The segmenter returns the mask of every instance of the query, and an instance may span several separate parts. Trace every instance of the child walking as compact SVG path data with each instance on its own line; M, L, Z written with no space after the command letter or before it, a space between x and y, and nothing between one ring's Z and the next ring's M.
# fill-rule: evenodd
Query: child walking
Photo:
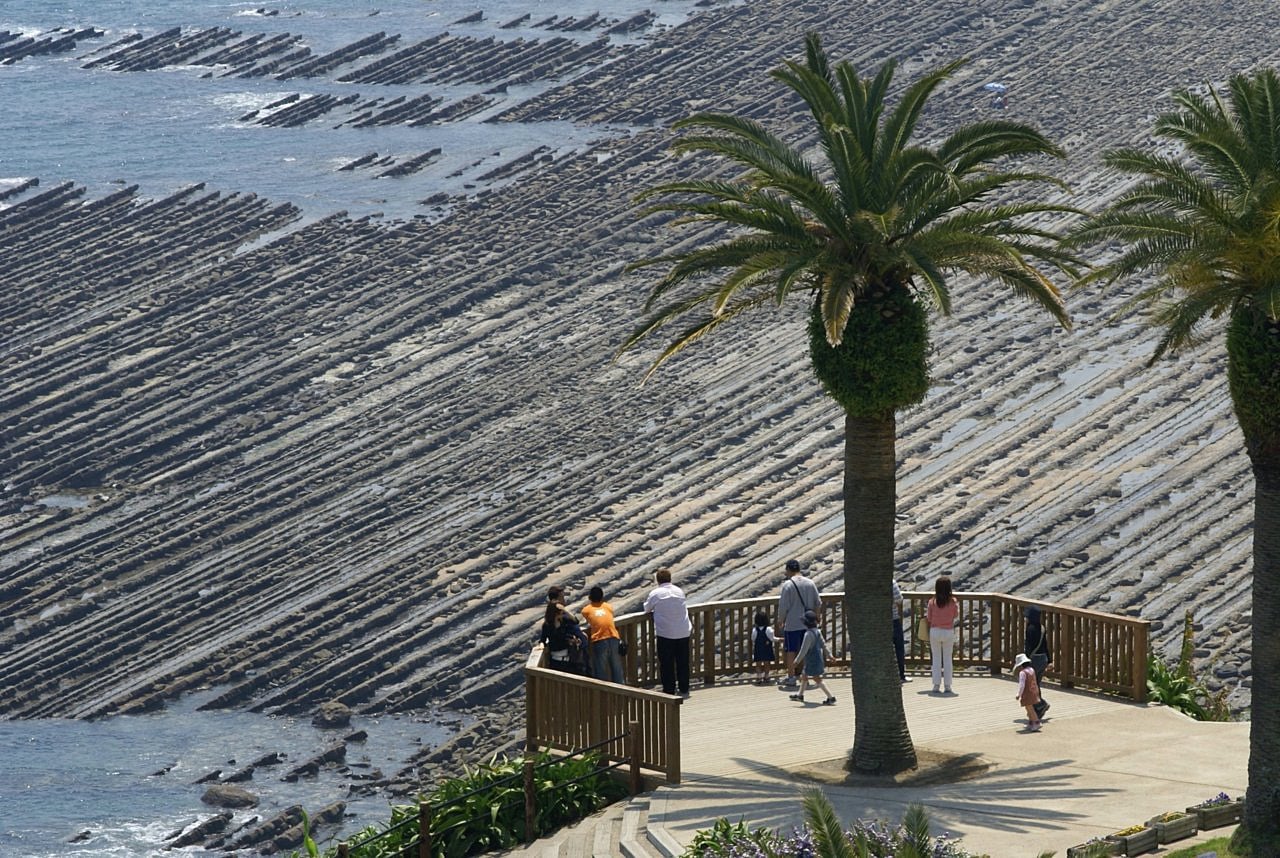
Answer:
M805 632L799 649L795 655L795 664L803 665L799 686L799 692L789 696L793 700L803 702L808 682L811 681L826 695L822 705L834 705L836 700L823 681L825 659L831 658L830 652L817 628L818 620L816 613L812 611L806 611L804 615Z
M753 627L750 634L752 649L752 659L755 666L755 685L770 685L769 673L771 669L771 665L776 659L775 646L776 636L768 615L765 611L759 611L755 614Z
M1038 685L1033 664L1030 658L1025 653L1019 653L1015 658L1013 667L1018 679L1018 690L1016 698L1025 709L1028 717L1028 732L1039 732L1042 725L1037 709L1040 699Z

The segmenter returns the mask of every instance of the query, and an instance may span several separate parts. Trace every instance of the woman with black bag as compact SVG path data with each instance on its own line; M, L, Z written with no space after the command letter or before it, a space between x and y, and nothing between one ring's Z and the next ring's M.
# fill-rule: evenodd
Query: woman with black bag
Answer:
M1041 608L1029 606L1024 610L1027 621L1024 652L1029 658L1034 671L1037 685L1040 690L1040 700L1035 706L1036 715L1042 719L1051 705L1043 699L1043 675L1050 665L1049 642L1042 621Z

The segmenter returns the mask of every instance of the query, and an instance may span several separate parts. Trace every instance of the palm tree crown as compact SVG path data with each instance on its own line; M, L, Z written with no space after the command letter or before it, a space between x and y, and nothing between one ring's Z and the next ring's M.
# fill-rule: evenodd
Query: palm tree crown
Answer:
M1274 323L1280 319L1280 80L1274 70L1266 69L1253 76L1237 75L1230 80L1228 102L1212 89L1206 96L1183 90L1173 96L1180 109L1158 117L1153 133L1178 145L1182 152L1172 157L1133 149L1119 149L1106 155L1106 164L1138 177L1137 183L1114 202L1108 210L1073 231L1074 243L1115 238L1129 243L1124 252L1085 279L1111 281L1149 269L1159 274L1154 282L1139 291L1133 302L1159 304L1156 320L1165 328L1152 360L1194 341L1201 322L1247 306Z
M1028 125L992 119L966 125L932 148L910 143L928 97L961 63L951 63L912 82L892 109L885 104L896 66L887 62L873 78L862 79L847 61L832 68L816 35L807 37L807 63L788 61L771 76L799 94L814 117L818 143L813 159L752 120L719 113L700 113L679 121L674 127L692 131L673 145L678 152L708 152L746 170L731 179L693 179L660 185L640 194L648 212L678 212L683 222L706 221L734 228L727 237L712 243L635 263L630 267L671 266L651 291L646 309L650 316L623 344L622 351L700 305L711 310L677 335L654 365L741 313L798 292L813 293L827 344L840 346L855 305L879 291L905 289L915 301L949 314L952 300L947 275L956 271L995 278L1042 305L1064 326L1070 324L1058 290L1033 261L1070 272L1073 259L1058 246L1057 236L1030 223L1030 215L1072 211L1067 207L1041 202L990 203L991 196L1011 185L1058 181L1040 172L999 166L1012 158L1045 155L1061 157L1061 150ZM692 279L697 285L672 299L673 290Z

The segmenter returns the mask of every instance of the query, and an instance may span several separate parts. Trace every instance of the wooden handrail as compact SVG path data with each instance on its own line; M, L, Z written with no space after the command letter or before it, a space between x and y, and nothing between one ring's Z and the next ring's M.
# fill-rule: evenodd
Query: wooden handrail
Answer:
M649 689L659 682L654 627L648 615L633 612L614 620L630 652L625 660L625 686L545 668L543 647L535 646L525 665L527 742L530 749L584 747L624 732L632 721L639 728L640 765L663 774L670 783L680 782L679 698ZM958 669L984 669L995 675L1010 667L1014 656L1023 650L1026 607L1037 606L1050 641L1052 669L1046 675L1066 687L1077 686L1145 701L1150 621L982 591L955 593L959 609L954 663ZM754 669L749 634L756 610L774 612L777 596L689 604L692 623L690 673L710 685L719 677L748 674ZM834 657L829 663L833 668L849 667L851 656L845 622L843 593L824 594L820 627ZM908 614L904 619L907 666L918 670L929 667L929 643L918 639L914 629L933 593L923 591L903 592ZM605 757L622 761L633 752L620 741L602 751ZM780 646L774 668L783 666ZM886 635L891 622L885 617Z

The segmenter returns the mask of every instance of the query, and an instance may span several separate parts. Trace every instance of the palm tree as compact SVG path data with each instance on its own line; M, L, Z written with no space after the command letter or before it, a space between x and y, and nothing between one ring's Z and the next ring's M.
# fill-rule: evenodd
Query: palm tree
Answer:
M854 771L893 772L916 765L889 634L895 514L895 412L922 400L927 391L928 311L951 312L950 273L991 277L1038 304L1063 326L1070 325L1058 291L1038 266L1070 272L1075 259L1061 248L1056 234L1029 222L1031 216L1072 211L1066 207L1037 201L995 203L990 197L1010 186L1058 182L1048 175L1016 165L1024 157L1063 155L1056 145L1025 124L991 120L965 125L933 148L910 142L928 98L961 63L952 63L911 83L891 109L886 103L896 64L887 62L872 78L861 78L847 61L832 67L816 34L806 38L806 62L787 61L770 76L798 94L812 114L817 141L786 142L753 120L719 113L698 113L674 125L690 132L673 143L677 152L705 152L744 172L732 178L694 178L662 184L639 195L645 214L677 213L676 223L693 222L728 228L696 246L634 263L630 268L667 267L649 294L644 319L618 349L625 352L677 318L690 317L649 370L740 314L799 295L809 305L809 345L814 370L826 391L845 410L844 549L845 608L853 654L855 735L850 762Z
M1272 69L1234 76L1225 97L1212 87L1207 96L1185 91L1175 93L1176 110L1155 120L1154 135L1181 146L1181 153L1171 157L1127 148L1108 153L1106 163L1136 177L1137 183L1108 208L1073 231L1072 241L1078 244L1113 238L1125 243L1122 254L1084 279L1110 283L1144 271L1155 276L1129 303L1155 307L1153 321L1164 329L1149 364L1196 341L1205 318L1225 317L1228 385L1256 482L1252 624L1253 678L1248 801L1240 836L1243 850L1251 837L1255 854L1280 855L1280 586L1280 79Z

